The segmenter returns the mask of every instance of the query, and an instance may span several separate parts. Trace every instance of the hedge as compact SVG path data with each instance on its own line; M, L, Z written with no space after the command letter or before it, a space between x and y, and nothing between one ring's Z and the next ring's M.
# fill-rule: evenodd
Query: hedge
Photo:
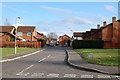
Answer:
M29 42L23 41L25 42L17 42L16 45L18 47L22 47L27 48L25 47L30 48L40 48L41 46L41 42ZM9 48L14 48L15 46L15 42L13 41L3 41L1 45L0 46L0 47Z
M86 48L103 48L104 42L103 40L74 40L72 43L72 45L73 49Z
M39 39L36 41L41 42L41 47L44 47L46 43L47 42L43 39Z

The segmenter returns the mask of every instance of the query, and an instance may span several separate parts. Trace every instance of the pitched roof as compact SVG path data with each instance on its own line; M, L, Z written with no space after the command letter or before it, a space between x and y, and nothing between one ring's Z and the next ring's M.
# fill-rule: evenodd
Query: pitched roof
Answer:
M44 34L42 33L37 32L37 34L42 35L40 36L44 36Z
M19 26L17 29L18 32L34 32L35 26Z
M14 26L0 26L0 32L11 32L14 28Z
M83 33L84 32L73 32L73 36L76 37L82 37Z
M12 34L8 32L0 32L1 33L3 33L7 35L8 34L12 36L12 37L16 37L17 39L21 40L21 39L13 34ZM1 35L0 37L4 36L5 35Z
M68 38L72 38L70 37L69 36L65 34L65 35L58 37L60 38L64 36L67 36Z

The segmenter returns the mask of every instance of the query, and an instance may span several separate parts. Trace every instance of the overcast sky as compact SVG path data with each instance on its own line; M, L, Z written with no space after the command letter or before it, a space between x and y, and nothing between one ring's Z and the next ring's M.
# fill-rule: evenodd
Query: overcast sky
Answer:
M37 28L37 31L45 33L45 34L49 32L55 32L59 35L68 34L66 35L72 36L72 32L83 32L92 28L96 28L97 26L97 24L103 25L103 21L107 21L108 24L111 23L111 18L113 17L117 17L118 20L118 3L116 2L5 2L0 4L0 7L2 7L2 21L4 24L6 17L11 24L12 25L16 24L16 18L18 17L22 18L18 21L19 23L19 25L34 26L38 27Z

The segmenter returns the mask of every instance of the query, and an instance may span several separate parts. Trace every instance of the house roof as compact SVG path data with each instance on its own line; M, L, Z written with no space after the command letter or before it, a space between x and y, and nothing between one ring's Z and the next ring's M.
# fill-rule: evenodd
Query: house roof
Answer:
M44 36L44 34L42 33L37 32L37 34L42 35L40 36Z
M19 26L17 29L18 32L34 32L35 28L35 26Z
M76 37L82 37L83 36L83 32L73 32L73 36Z
M21 40L21 38L15 36L15 35L8 32L0 32L1 33L3 33L11 35L12 37L16 37L17 39ZM0 37L4 36L5 35L1 35Z
M64 36L67 36L68 38L72 38L70 37L69 36L65 34L65 35L58 37L60 38Z
M0 26L0 32L11 32L14 28L14 26Z

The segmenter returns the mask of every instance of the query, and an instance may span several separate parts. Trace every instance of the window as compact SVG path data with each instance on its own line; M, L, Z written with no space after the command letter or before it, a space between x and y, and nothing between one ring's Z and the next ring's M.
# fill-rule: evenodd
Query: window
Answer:
M27 36L31 36L31 32L29 32L28 31Z
M22 32L18 32L18 36L22 36Z

